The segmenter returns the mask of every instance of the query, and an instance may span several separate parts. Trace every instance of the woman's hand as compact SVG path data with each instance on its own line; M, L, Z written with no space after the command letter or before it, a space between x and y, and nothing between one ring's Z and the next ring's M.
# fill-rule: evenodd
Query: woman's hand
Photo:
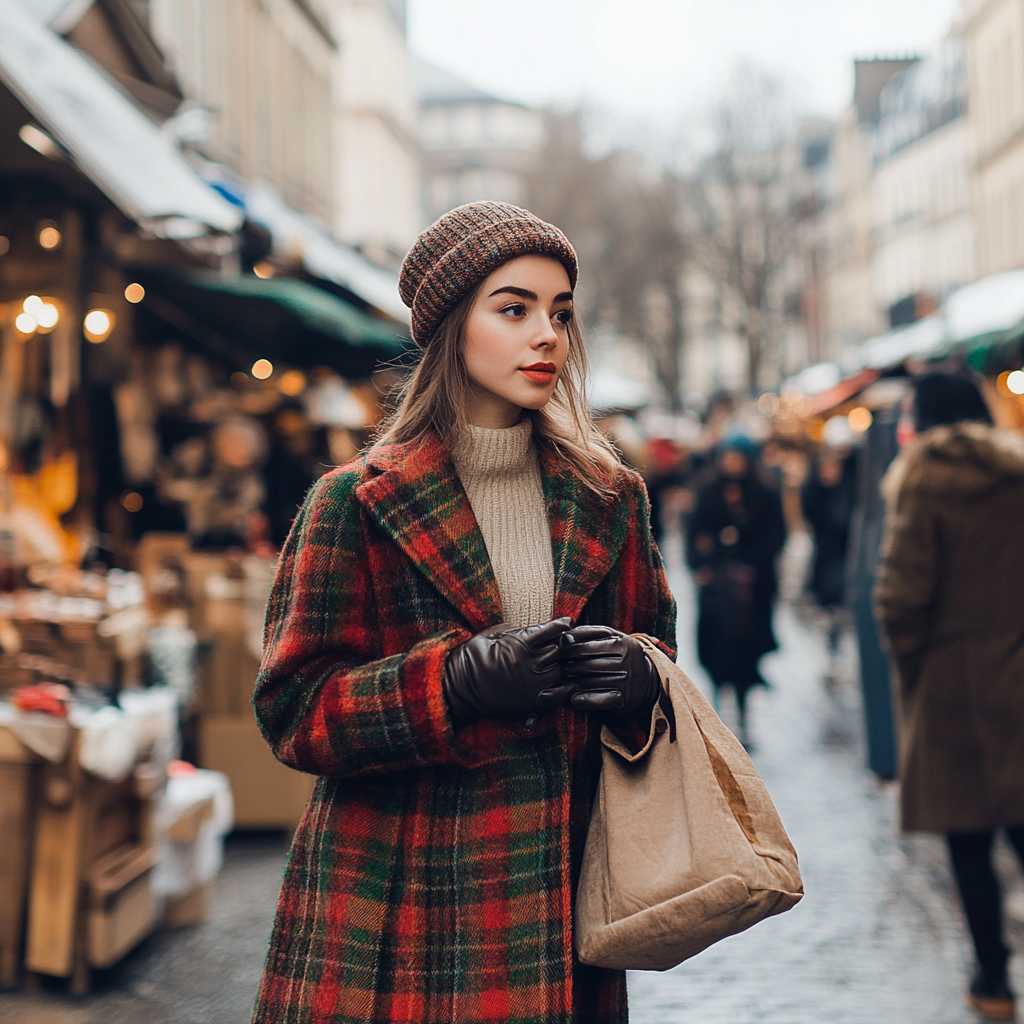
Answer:
M620 715L649 714L661 694L661 685L658 673L641 644L632 637L610 627L598 625L580 625L563 633L560 642L563 682L572 686L570 705L579 710L591 712L613 712Z
M452 716L459 725L485 717L508 718L523 717L565 704L572 690L563 678L559 654L559 640L571 624L571 618L563 617L541 624L519 627L502 623L483 631L450 652L445 663L442 685Z

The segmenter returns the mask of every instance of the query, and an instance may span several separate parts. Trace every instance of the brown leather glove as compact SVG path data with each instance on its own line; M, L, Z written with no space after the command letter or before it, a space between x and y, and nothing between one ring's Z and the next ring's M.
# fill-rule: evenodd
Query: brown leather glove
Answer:
M560 643L564 682L573 687L569 705L579 710L590 712L613 712L619 715L649 714L662 692L658 673L641 644L632 637L610 627L599 625L581 625L563 633Z
M443 691L454 720L460 725L485 717L506 718L525 717L566 703L573 689L563 681L559 652L559 639L571 625L571 618L564 617L541 624L519 627L503 623L489 628L449 652L445 663L442 681Z

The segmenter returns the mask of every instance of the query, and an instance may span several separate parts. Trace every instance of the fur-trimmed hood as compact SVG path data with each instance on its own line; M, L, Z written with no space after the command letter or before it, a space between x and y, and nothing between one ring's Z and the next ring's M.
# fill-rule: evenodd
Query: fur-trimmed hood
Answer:
M883 494L890 504L906 486L937 495L951 492L973 495L989 492L1011 479L1024 480L1024 436L1011 431L976 422L966 422L932 429L921 435L902 452L893 463L883 481Z

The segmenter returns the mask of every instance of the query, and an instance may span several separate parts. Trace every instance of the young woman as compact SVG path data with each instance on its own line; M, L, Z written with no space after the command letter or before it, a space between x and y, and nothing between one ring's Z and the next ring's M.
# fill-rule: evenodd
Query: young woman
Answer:
M1003 828L1024 865L1024 631L1019 590L1024 568L1020 531L1024 516L1024 439L995 427L981 392L972 378L934 372L915 381L911 411L915 436L893 464L883 485L887 504L886 535L876 591L878 615L897 671L900 730L901 821L904 830L945 833L953 870L976 955L976 969L967 994L968 1003L991 1019L1014 1020L1014 996L1009 986L1001 893L992 858L995 832Z
M675 606L651 532L648 499L640 475L624 467L592 424L583 401L587 359L573 309L577 256L561 230L512 205L481 201L452 210L423 233L405 258L399 283L423 355L382 435L363 457L322 477L310 491L285 544L267 612L265 650L253 700L260 727L279 760L320 777L291 849L254 1019L258 1022L608 1024L627 1020L624 974L580 966L573 952L573 897L599 764L600 725L606 724L636 751L646 742L661 687L633 632L647 633L675 657Z

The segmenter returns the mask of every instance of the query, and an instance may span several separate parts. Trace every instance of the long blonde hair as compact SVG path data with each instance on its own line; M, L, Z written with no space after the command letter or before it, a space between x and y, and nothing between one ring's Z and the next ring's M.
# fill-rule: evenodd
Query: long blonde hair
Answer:
M471 383L462 353L465 324L480 287L463 298L445 317L412 372L394 388L391 399L397 406L378 426L370 447L423 440L432 431L449 450L467 425L466 402ZM562 459L585 486L604 499L612 499L617 493L615 485L622 462L617 451L594 423L586 400L585 385L589 372L589 363L581 331L575 317L568 323L569 348L566 362L549 402L540 410L526 412L533 419L533 433L538 448L550 450Z

